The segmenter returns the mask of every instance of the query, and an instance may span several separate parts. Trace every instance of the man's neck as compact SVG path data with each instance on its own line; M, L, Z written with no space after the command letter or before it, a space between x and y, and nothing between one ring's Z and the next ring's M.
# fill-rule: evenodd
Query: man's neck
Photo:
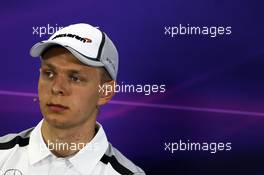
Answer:
M82 124L81 126L69 128L62 128L64 129L54 127L50 125L47 121L44 120L41 127L42 135L43 138L47 146L53 154L57 156L58 157L65 157L70 156L75 154L81 149L88 143L90 142L96 133L96 120L92 121L88 121Z

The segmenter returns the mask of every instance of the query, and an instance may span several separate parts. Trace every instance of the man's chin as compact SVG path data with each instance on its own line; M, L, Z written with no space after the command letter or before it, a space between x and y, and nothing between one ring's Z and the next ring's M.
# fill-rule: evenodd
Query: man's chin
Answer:
M45 116L44 119L48 124L49 125L52 127L60 129L66 129L70 127L71 127L72 124L69 124L71 123L60 116L48 115L49 116Z

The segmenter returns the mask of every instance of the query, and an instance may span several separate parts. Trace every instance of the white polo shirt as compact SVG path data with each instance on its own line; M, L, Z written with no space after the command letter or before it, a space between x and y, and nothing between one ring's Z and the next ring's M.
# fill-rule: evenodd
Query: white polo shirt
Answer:
M0 138L0 175L73 175L145 175L144 171L135 165L108 142L107 138L102 126L97 122L98 130L94 138L79 151L78 153L73 156L65 158L61 158L57 157L48 149L56 145L50 145L48 148L42 137L41 128L42 120L36 127L24 131L18 134L9 134ZM70 145L75 147L78 145Z

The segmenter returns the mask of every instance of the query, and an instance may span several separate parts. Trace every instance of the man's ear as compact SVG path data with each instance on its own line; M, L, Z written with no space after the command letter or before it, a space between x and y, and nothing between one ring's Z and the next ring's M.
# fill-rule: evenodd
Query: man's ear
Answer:
M98 105L100 106L105 104L109 102L114 95L115 93L115 88L116 82L113 80L109 81L104 83L105 84L100 84L99 87L99 96Z

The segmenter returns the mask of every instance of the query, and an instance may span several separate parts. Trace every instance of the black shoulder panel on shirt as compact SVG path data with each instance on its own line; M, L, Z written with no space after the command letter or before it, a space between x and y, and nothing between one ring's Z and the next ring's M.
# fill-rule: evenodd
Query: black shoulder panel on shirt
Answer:
M133 175L134 173L128 169L118 162L119 161L115 158L116 157L112 155L112 156L103 155L103 156L100 161L104 163L105 164L110 163L115 170L119 173L123 175Z
M29 139L31 132L34 128L30 128L30 129L25 130L17 134L9 134L2 137L0 137L0 150L11 149L14 147L16 146L14 145L19 145L20 147L27 146L29 143Z
M21 136L17 136L15 137L11 140L7 142L3 143L0 143L0 150L3 149L1 150L5 149L9 149L13 148L17 143L20 147L27 146L29 143L29 137L27 138L22 138Z

